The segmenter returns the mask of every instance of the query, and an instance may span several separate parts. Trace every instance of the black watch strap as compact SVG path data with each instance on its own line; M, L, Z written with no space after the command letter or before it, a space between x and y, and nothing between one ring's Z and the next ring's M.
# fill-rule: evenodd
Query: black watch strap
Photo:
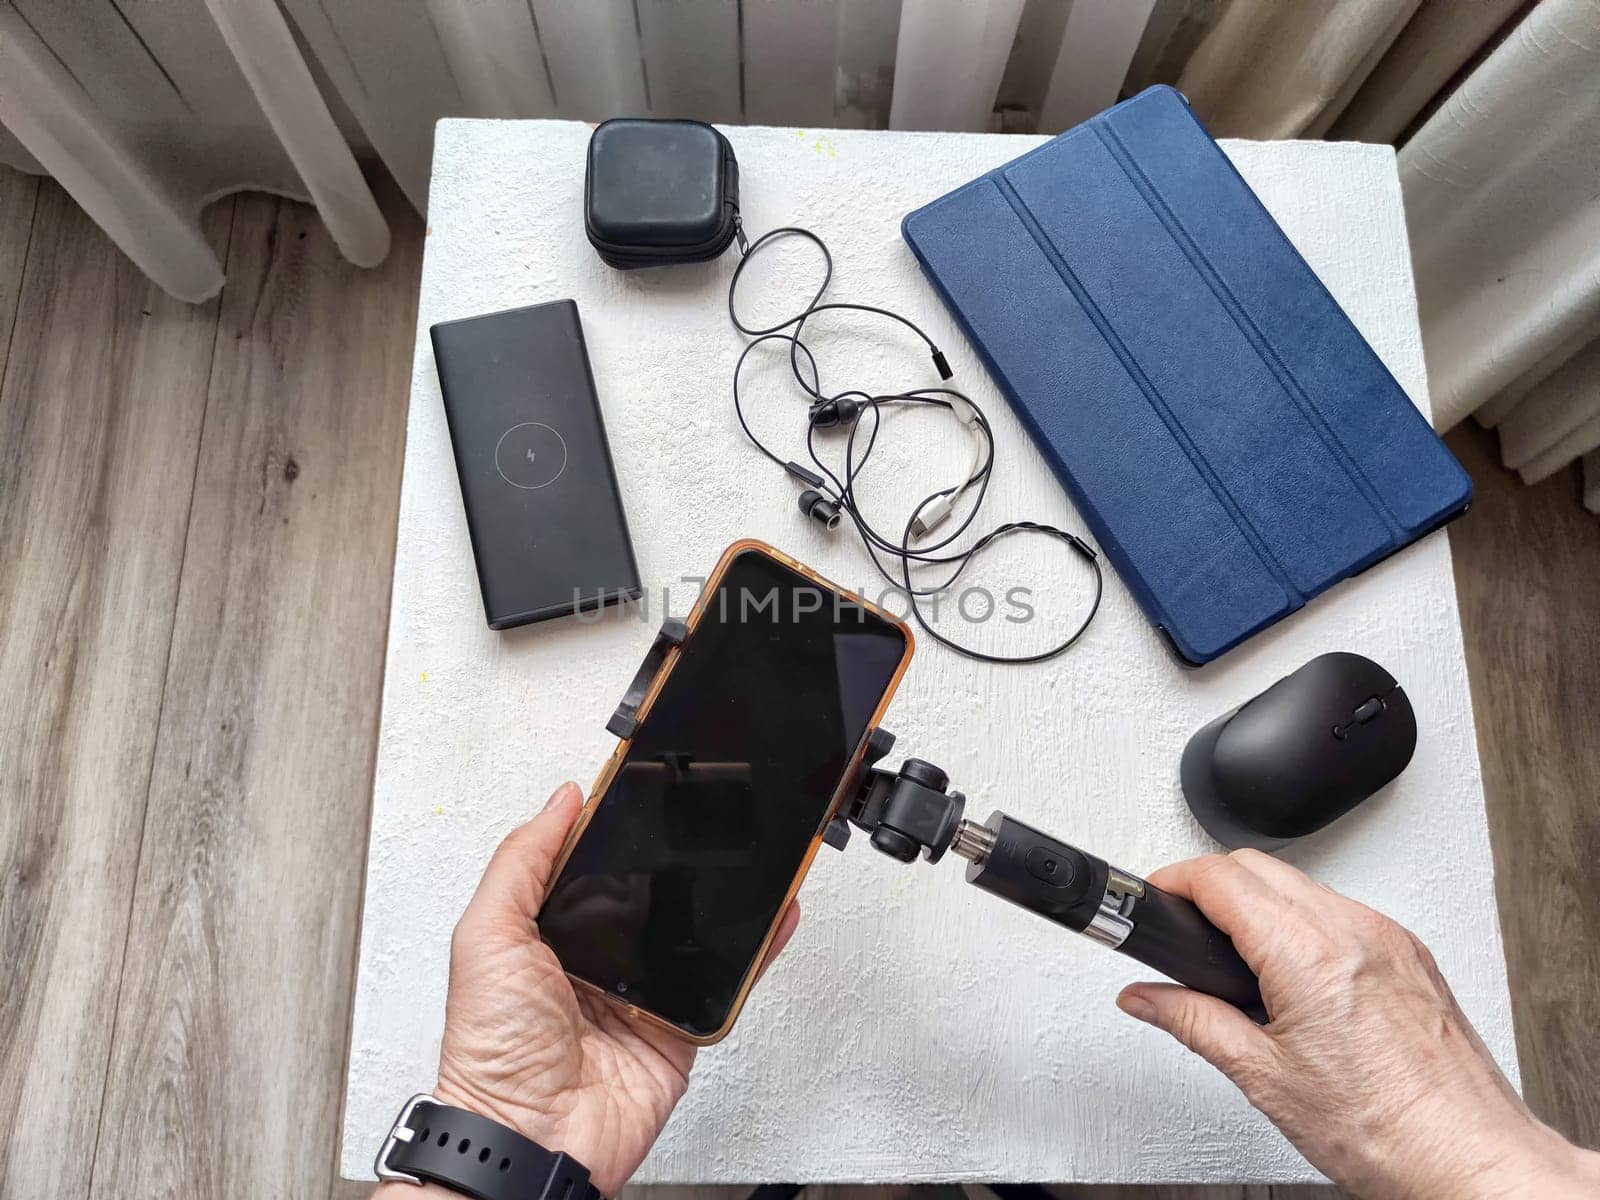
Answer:
M412 1097L401 1111L377 1155L374 1171L380 1179L435 1183L479 1200L603 1200L589 1180L588 1168L563 1153L550 1151L503 1125L472 1112L443 1104L425 1094Z

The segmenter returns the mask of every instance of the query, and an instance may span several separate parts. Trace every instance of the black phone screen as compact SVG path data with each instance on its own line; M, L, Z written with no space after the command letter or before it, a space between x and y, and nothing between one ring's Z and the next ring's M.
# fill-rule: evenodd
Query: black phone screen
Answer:
M538 918L540 934L568 972L701 1038L724 1027L843 777L908 650L904 630L757 550L745 550L731 560L554 885Z

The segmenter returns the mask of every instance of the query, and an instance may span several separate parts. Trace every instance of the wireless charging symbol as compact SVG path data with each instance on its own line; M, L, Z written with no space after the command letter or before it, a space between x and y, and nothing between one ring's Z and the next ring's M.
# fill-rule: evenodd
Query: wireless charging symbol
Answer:
M495 464L502 478L515 487L526 490L533 490L547 486L561 476L567 463L567 447L560 434L550 426L539 422L525 422L513 426L502 434L495 448Z

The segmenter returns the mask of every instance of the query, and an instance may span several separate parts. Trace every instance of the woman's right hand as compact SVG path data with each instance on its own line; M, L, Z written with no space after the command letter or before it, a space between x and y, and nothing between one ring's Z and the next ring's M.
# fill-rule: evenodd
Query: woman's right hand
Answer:
M1247 850L1177 863L1151 875L1150 883L1191 900L1228 935L1259 978L1271 1021L1262 1028L1223 1001L1172 984L1142 983L1127 987L1117 999L1123 1010L1162 1029L1225 1073L1319 1170L1344 1187L1367 1199L1474 1200L1480 1197L1600 1197L1600 1155L1578 1149L1537 1120L1518 1097L1463 1014L1425 946L1401 926L1266 854Z

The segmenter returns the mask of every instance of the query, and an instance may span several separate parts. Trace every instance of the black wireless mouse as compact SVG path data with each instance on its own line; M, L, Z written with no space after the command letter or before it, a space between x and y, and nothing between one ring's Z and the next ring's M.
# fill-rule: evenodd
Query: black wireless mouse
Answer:
M1418 736L1412 706L1398 682L1379 665L1358 654L1338 652L1316 657L1245 704L1206 725L1191 738L1181 758L1181 782L1188 805L1207 832L1229 848L1277 849L1338 819L1396 777L1410 762Z

